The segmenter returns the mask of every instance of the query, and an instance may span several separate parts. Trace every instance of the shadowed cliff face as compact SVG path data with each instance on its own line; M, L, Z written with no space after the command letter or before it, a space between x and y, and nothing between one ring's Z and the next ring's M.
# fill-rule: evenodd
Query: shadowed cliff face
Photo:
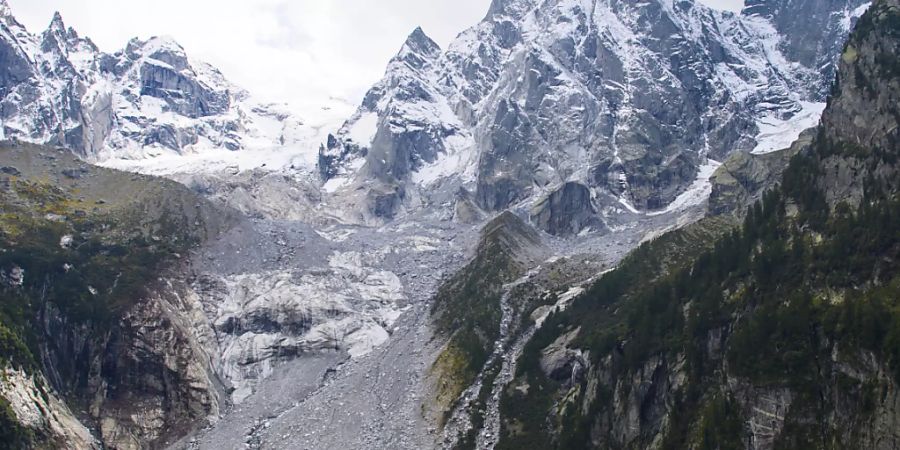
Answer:
M65 150L30 145L5 143L0 146L0 287L0 335L2 368L12 374L0 385L0 402L10 406L13 417L5 416L4 426L16 430L21 447L57 447L62 448L100 446L131 449L160 447L219 414L221 384L213 373L206 343L199 338L205 323L194 321L203 312L188 283L193 269L187 255L234 224L236 216L215 207L175 182L89 166ZM31 396L44 399L30 403L21 399Z
M603 231L606 227L598 216L592 201L590 190L584 185L577 183L566 183L535 204L531 212L531 220L539 228L553 235L560 236L570 236L578 233L585 229L590 227L595 231Z

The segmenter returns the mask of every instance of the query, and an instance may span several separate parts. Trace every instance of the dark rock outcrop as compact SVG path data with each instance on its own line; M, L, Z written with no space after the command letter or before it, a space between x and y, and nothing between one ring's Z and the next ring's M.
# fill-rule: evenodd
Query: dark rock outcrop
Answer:
M536 203L532 208L530 214L531 221L540 229L550 234L558 236L568 236L576 234L589 227L603 227L602 220L598 217L592 202L590 190L584 184L573 182L567 182Z
M762 198L763 193L775 186L781 179L784 171L794 155L808 148L815 133L813 129L804 132L799 140L786 149L759 155L742 152L732 154L716 171L711 178L712 190L709 200L709 212L713 215L733 214L741 217L746 212L746 208Z

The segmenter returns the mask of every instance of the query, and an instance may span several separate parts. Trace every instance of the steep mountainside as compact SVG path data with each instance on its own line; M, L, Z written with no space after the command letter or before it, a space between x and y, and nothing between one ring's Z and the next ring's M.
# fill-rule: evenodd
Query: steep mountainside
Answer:
M79 161L67 150L19 144L1 144L0 153L0 357L4 374L0 386L0 429L9 448L78 448L101 447L126 449L157 448L219 414L221 383L212 370L210 357L190 318L201 308L188 293L187 278L192 270L187 257L197 246L228 228L236 219L174 182L89 166Z
M470 263L439 289L432 306L432 311L439 333L449 338L434 367L436 409L449 416L450 408L465 388L473 383L481 367L488 361L493 345L505 331L501 329L509 323L503 302L505 285L523 276L529 267L533 267L547 258L548 250L541 242L540 236L518 217L509 212L504 212L484 226L476 254ZM448 417L440 417L442 422Z
M717 168L710 179L711 190L708 204L710 215L732 214L743 216L746 212L747 207L760 200L763 194L780 182L784 171L794 155L808 148L814 135L814 128L802 133L798 139L790 147L762 154L756 154L739 152L733 154Z
M106 54L55 17L42 34L27 31L0 2L0 171L0 448L220 449L225 448L852 448L898 448L898 198L898 0L881 0L867 12L865 0L752 0L740 14L714 10L690 0L492 0L487 16L444 50L417 28L344 126L313 127L277 106L262 105L168 38L134 39L121 51ZM171 178L164 179L93 166L88 162Z
M822 121L809 147L793 157L778 186L748 210L742 227L716 240L673 240L667 235L643 246L614 271L605 274L567 308L550 315L523 352L516 377L504 394L501 448L749 448L857 448L892 449L900 446L900 353L900 317L898 313L900 226L897 168L900 73L896 69L900 31L900 4L895 0L877 0L859 22L841 56L837 80ZM668 268L647 266L648 256L669 249L677 252ZM701 256L684 252L707 242Z
M696 178L707 157L721 161L733 151L765 152L787 147L803 129L815 125L833 75L833 64L854 20L866 9L864 1L756 2L739 14L717 11L691 1L547 0L495 0L485 20L460 35L444 52L420 30L415 30L389 65L384 79L371 89L359 109L320 151L319 168L328 190L369 191L364 207L371 216L392 217L421 196L436 196L443 184L461 185L473 193L476 205L488 211L499 211L536 195L571 187L573 180L626 209L653 210L665 207ZM796 21L814 9L813 21Z

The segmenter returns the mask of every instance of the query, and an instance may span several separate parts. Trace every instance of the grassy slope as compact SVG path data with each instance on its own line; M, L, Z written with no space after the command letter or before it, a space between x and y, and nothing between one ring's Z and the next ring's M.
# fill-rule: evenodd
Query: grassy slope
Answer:
M192 247L225 224L215 217L218 213L206 204L200 202L186 189L169 181L87 166L65 152L34 146L0 146L0 167L15 168L0 175L0 274L8 275L14 267L24 269L24 282L20 287L0 283L0 366L15 366L32 373L43 370L37 358L40 346L49 344L43 338L38 318L50 308L57 310L71 324L101 335L117 324L119 317L142 298L161 273L178 262ZM4 399L0 399L0 433L16 442L38 445L46 437L16 425ZM61 245L62 236L72 236L71 245Z
M494 343L498 337L501 314L500 303L504 284L512 281L523 274L529 263L525 262L541 246L539 238L534 231L510 213L503 213L485 227L473 260L443 285L437 293L432 311L438 333L448 337L448 342L430 370L437 383L434 401L436 409L442 413L445 420L454 403L467 386L471 384L487 360Z

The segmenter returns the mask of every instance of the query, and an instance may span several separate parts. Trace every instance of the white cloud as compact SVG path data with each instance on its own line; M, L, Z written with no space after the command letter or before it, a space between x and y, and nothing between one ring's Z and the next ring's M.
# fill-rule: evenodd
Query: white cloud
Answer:
M171 35L193 56L217 66L229 79L267 101L285 101L304 109L319 105L331 95L357 102L369 86L380 78L386 64L414 28L420 26L443 47L460 32L480 20L487 10L491 0L128 0L8 0L15 16L33 32L45 29L54 11L60 11L66 23L93 40L106 52L122 49L131 37L145 38L156 35ZM716 6L736 9L741 4L733 0L707 0Z

